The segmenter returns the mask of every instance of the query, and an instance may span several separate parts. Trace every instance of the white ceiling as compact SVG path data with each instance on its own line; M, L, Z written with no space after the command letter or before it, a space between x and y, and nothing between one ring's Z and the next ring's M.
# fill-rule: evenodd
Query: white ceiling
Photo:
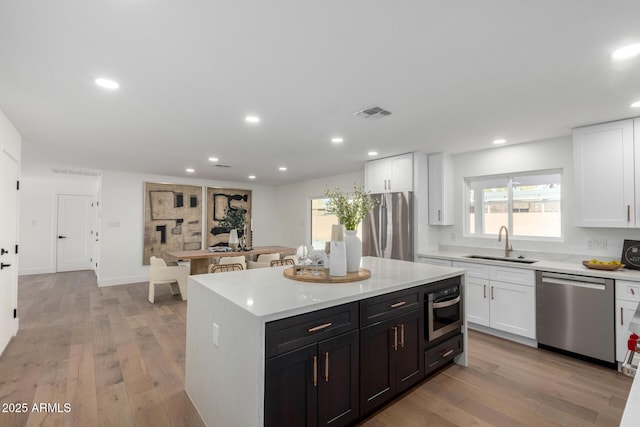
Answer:
M640 58L622 63L610 61L611 52L622 45L640 42L640 1L560 0L446 0L327 0L316 2L300 0L102 0L38 0L28 1L0 0L0 108L23 135L23 171L38 164L183 176L187 167L196 168L195 177L246 182L248 174L256 174L256 182L275 185L361 169L369 150L377 150L381 157L417 150L459 152L491 147L493 138L506 138L510 144L571 134L571 127L640 115L628 106L640 98ZM394 113L376 122L352 115L356 110L378 105ZM107 92L92 82L99 76L118 80L121 89ZM252 127L242 120L246 114L259 114L263 122ZM216 155L229 169L214 168L206 158ZM329 139L338 134L346 140L339 146Z

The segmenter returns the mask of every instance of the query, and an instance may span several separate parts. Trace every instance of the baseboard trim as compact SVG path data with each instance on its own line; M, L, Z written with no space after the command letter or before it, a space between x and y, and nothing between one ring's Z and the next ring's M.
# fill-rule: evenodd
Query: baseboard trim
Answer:
M55 269L48 267L50 268L44 268L24 269L20 269L18 273L18 276L24 276L42 274L47 274L56 273Z
M537 341L532 339L501 331L481 325L479 325L469 322L468 325L468 329L471 329L501 338L516 342L531 347L538 347Z
M148 282L149 278L147 274L142 276L133 276L116 278L106 279L102 279L98 278L97 283L98 287L102 287L122 285L136 283L144 282Z

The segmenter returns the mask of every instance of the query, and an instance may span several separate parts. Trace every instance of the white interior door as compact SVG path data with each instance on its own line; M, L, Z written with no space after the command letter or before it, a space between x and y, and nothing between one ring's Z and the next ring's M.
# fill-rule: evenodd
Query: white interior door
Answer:
M0 354L2 353L14 332L14 311L17 307L17 257L16 253L17 237L17 227L18 193L17 189L18 173L18 162L5 152L0 150L0 255Z
M57 251L57 272L81 270L88 270L92 268L92 225L95 221L93 220L92 197L84 195L69 195L59 194L58 199Z

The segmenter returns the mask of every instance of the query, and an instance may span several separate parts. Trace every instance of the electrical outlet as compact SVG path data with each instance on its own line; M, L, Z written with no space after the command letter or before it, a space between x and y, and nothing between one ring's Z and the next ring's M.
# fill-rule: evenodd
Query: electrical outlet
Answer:
M218 347L219 345L219 325L218 325L215 323L213 323L213 327L212 340L215 347Z
M607 241L606 239L600 240L593 239L589 239L587 242L587 248L592 249L602 250L607 248Z

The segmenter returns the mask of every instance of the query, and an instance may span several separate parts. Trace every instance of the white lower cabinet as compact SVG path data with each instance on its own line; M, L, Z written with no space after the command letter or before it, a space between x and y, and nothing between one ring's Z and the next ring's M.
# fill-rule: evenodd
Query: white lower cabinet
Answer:
M535 272L531 270L454 261L452 267L463 268L467 270L465 281L466 288L465 313L468 322L532 339L536 339L535 298Z
M618 280L615 281L615 290L616 294L615 309L616 323L615 327L616 341L616 361L623 362L627 352L627 341L630 335L629 328L629 324L633 317L640 301L640 283Z
M499 330L533 339L536 339L535 307L535 286L524 285L493 281L491 281L490 320L490 327Z
M466 321L485 326L490 326L490 319L489 315L490 311L490 300L487 294L490 290L489 285L489 280L468 276L466 276L465 283L465 293L466 297L465 304Z

